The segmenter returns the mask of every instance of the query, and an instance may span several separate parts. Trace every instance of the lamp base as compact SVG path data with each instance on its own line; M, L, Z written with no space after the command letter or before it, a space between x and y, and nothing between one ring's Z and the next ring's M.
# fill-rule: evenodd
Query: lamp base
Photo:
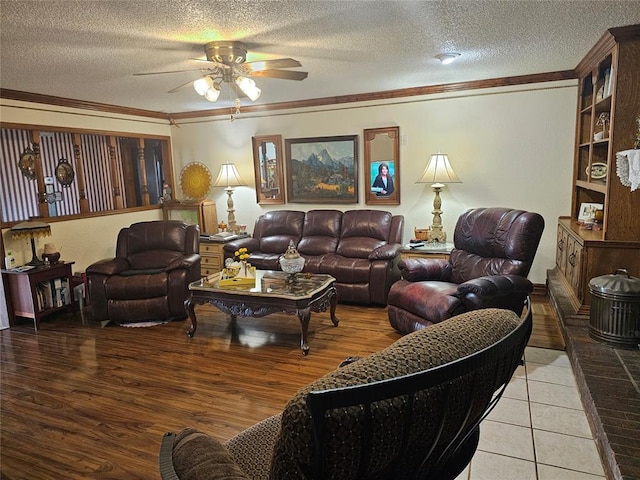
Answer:
M44 265L44 261L40 260L37 256L36 254L35 241L33 237L31 237L31 238L32 260L26 264L32 266L36 267Z
M433 225L428 233L427 241L429 242L446 243L446 232L442 230L442 225Z

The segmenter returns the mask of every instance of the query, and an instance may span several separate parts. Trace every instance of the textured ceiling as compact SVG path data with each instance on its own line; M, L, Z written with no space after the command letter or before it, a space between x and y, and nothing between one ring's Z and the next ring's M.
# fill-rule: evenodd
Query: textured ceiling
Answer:
M249 47L248 61L285 57L298 59L309 74L304 82L256 78L262 94L255 104L291 101L573 69L607 28L640 23L640 0L618 1L534 1L518 0L496 1L251 1L174 0L168 1L24 1L0 0L0 84L2 88L170 113L206 110L231 104L231 91L224 89L219 101L212 105L188 86L170 94L166 91L199 76L199 71L140 77L133 73L197 68L203 65L192 58L204 58L203 45L212 40L243 40ZM434 55L452 51L463 54L453 65L441 66Z

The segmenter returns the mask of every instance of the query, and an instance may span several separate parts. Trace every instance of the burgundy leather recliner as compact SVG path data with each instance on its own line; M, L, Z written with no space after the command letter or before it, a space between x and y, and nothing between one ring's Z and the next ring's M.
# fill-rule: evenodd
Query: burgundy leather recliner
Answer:
M188 284L200 278L199 232L197 226L175 221L161 221L139 222L121 230L118 235L115 258L103 259L89 266L86 271L89 285L93 320L110 320L116 323L129 323L156 320L169 320L187 318L185 303L189 296Z
M391 326L401 333L409 333L437 323L464 312L472 310L491 307L508 309L520 314L526 297L533 289L533 285L527 278L544 229L544 218L536 213L504 208L478 208L469 210L459 217L454 232L454 248L448 259L428 259L408 258L400 261L399 266L403 278L391 286L388 297L388 313Z

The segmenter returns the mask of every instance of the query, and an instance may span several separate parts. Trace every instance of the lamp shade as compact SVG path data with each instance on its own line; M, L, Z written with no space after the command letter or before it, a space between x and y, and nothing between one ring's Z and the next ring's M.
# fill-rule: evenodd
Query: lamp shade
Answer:
M447 183L462 183L453 169L446 154L437 153L439 154L432 154L428 163L421 177L416 183L444 184Z
M50 236L51 234L50 225L44 222L34 220L30 220L14 225L10 230L13 239L28 238L33 238Z
M246 184L239 175L238 171L233 163L227 163L221 165L220 171L218 176L213 186L220 187L225 187L242 186L246 185Z

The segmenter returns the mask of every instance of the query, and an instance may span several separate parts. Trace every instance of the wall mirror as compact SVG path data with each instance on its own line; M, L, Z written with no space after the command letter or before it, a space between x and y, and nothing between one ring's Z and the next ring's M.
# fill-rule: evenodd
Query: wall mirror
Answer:
M371 129L364 129L364 152L365 200L366 204L395 205L400 205L400 183L399 126Z
M283 204L286 202L284 182L284 167L282 153L282 140L280 135L271 135L269 136L262 136L252 137L256 192L256 196L258 204Z

